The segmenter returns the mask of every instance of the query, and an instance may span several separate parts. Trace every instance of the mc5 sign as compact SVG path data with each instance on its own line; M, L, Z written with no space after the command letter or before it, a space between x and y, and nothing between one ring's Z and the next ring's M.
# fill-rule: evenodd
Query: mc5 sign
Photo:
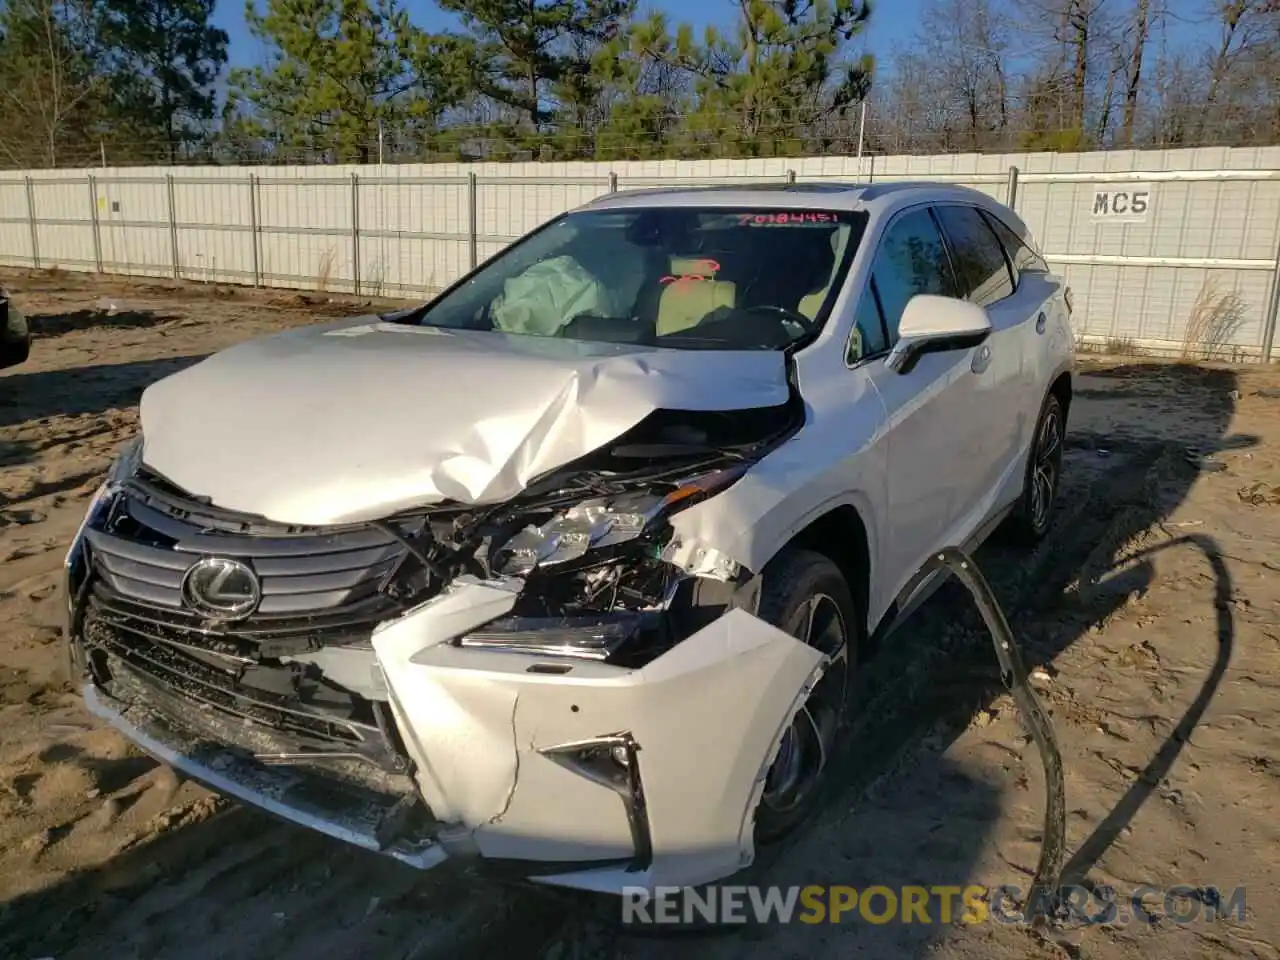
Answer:
M1128 184L1120 186L1094 189L1091 214L1094 221L1128 223L1145 221L1149 215L1152 199L1152 192L1149 184Z

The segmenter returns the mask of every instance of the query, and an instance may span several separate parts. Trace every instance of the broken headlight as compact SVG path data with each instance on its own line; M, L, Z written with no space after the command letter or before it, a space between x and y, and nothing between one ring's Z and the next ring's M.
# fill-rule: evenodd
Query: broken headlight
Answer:
M738 479L745 471L745 465L688 479L666 493L631 493L612 498L587 501L556 515L543 524L526 526L498 548L492 560L493 570L506 576L525 577L534 571L579 559L592 550L615 546L636 540L662 526L671 514L722 490Z
M64 561L64 566L70 565L78 551L86 528L93 520L98 512L111 498L112 494L134 475L140 466L142 453L142 436L137 436L122 446L104 481L94 493L76 531Z
M475 630L461 638L460 646L477 647L546 656L566 656L580 659L605 660L642 630L653 615L635 611L622 611L586 616L546 617L511 617L500 619Z
M527 525L493 550L490 559L492 570L503 575L524 578L527 585L512 615L488 624L459 639L461 645L544 655L600 660L612 658L625 646L631 653L664 642L664 616L682 575L660 559L672 514L726 488L745 472L745 464L726 470L698 476L656 492L637 492L583 502L536 525Z

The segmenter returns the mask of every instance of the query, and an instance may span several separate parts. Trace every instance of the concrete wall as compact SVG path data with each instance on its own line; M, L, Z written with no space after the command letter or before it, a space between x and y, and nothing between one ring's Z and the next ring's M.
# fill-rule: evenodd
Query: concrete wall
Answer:
M438 290L522 234L559 213L612 189L751 181L928 179L967 184L1013 204L1034 232L1053 267L1065 276L1074 290L1079 331L1088 342L1177 353L1188 335L1226 358L1256 357L1273 340L1280 223L1280 147L1091 153L740 160L363 166L131 168L0 173L0 264L416 297Z

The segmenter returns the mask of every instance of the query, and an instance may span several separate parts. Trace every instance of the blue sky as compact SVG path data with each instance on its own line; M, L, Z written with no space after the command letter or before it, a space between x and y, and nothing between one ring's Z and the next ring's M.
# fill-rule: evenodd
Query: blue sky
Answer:
M868 29L864 35L869 50L887 56L893 46L910 35L919 16L921 0L893 0L893 3L880 3L873 8ZM245 25L243 0L217 0L213 21L229 33L230 39L229 57L231 66L249 66L260 62L263 52L258 41L251 37ZM734 6L731 0L649 0L659 9L665 9L673 22L688 21L700 28L707 24L725 24L731 22ZM435 4L421 0L405 0L412 19L426 29L444 29L449 22Z

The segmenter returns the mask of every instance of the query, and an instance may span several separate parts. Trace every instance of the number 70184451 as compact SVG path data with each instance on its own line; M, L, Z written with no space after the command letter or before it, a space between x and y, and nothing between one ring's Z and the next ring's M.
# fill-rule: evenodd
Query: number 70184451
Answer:
M739 225L801 224L812 223L831 223L836 221L836 216L832 213L813 211L775 211L777 212L747 213L739 215Z

